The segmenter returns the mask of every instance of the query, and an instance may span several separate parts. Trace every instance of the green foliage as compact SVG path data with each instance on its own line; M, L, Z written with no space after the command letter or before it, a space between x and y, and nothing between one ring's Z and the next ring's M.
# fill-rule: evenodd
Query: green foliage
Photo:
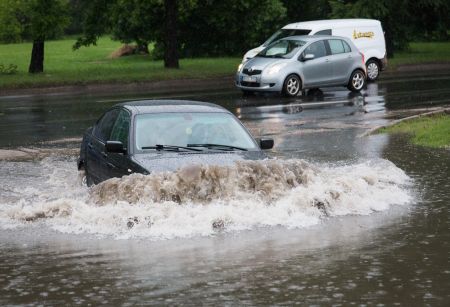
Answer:
M313 1L307 0L282 0L283 5L286 9L286 19L285 23L289 23L305 21L314 20L326 19L331 12L331 8L328 0L317 0Z
M64 28L68 25L69 21L67 12L68 0L0 0L0 42L9 43L19 42L25 40L33 40L38 39L42 40L55 38L60 36L63 32Z
M29 17L28 31L30 36L33 40L44 40L54 38L62 35L64 28L68 25L69 21L67 14L68 2L67 0L28 0L27 3L28 9L27 14Z
M410 23L411 31L414 35L414 39L418 39L440 41L448 40L450 36L447 32L450 28L450 20L449 16L450 12L450 1L446 0L418 0L414 1L410 1L409 4L408 11L412 12L412 15L414 22ZM420 14L415 13L420 11Z
M83 29L80 37L78 37L73 47L74 50L78 49L83 46L95 45L100 36L110 31L111 27L111 21L110 17L111 11L117 0L92 0L90 1L83 1L81 4L80 11Z
M408 0L381 0L377 1L365 0L330 0L331 11L330 16L332 18L371 18L380 20L384 29L387 47L389 56L393 55L394 50L401 50L407 48L408 38L408 21L411 22L408 10L406 8L408 4Z
M13 74L17 73L17 65L13 64L9 64L7 67L2 64L0 64L0 74L10 75Z
M113 38L122 42L127 43L135 42L139 45L147 44L151 41L156 40L157 34L163 23L163 18L164 12L162 2L157 0L149 0L145 1L139 0L117 0L114 6L112 6L110 15L111 25L111 30Z
M412 135L412 142L417 145L432 147L436 148L445 147L450 147L450 114L439 114L434 116L420 117L415 119L403 121L393 126L381 129L379 133L406 133Z
M181 0L178 2L179 8L179 32L180 54L187 57L196 56L239 55L247 49L257 46L285 22L286 10L280 0L230 0L226 1L216 0L201 1L197 0ZM73 49L94 44L100 35L111 32L113 38L125 43L136 42L140 45L155 41L155 52L156 58L161 58L164 39L163 33L164 17L164 0L91 0L85 6L84 27L83 36L79 38L75 44Z
M275 0L231 0L227 1L215 0L209 0L207 1L196 1L187 9L180 21L180 33L181 51L183 55L188 57L197 56L240 55L244 52L259 45L276 30L285 24L286 10L281 1Z
M24 13L25 9L25 5L24 1L16 0L0 0L0 42L5 43L14 43L22 41L23 35L25 28L24 24L26 23L27 19Z
M450 20L448 16L450 6L449 1L443 0L419 0L415 1L403 0L380 0L376 1L368 0L328 0L332 11L329 15L332 18L372 18L380 20L386 33L385 33L388 51L388 55L392 55L393 50L405 50L408 46L408 42L412 40L417 40L418 37L434 37L443 40L447 40L447 30L450 25Z

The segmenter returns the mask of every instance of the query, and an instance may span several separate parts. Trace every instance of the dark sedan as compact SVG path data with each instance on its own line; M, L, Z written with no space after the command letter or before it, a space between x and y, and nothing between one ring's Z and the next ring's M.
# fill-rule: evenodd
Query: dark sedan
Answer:
M87 185L92 185L113 177L121 177L135 172L145 174L162 171L172 171L189 164L205 164L226 165L238 160L250 159L255 160L267 158L265 154L261 149L269 149L273 147L273 139L261 139L256 141L238 119L231 113L218 105L202 102L175 100L145 100L117 104L102 115L95 125L87 130L83 137L77 169L85 171L85 177Z

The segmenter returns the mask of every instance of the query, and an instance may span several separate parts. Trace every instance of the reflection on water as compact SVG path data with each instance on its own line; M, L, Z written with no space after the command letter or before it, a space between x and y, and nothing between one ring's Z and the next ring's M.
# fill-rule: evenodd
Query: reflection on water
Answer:
M264 203L272 193L243 195L239 189L240 173L230 171L225 184L237 183L233 199L216 206L208 202L199 203L190 211L175 202L169 206L157 202L150 206L119 202L101 207L89 203L91 195L79 182L75 168L76 142L38 143L79 136L105 108L117 102L94 97L9 99L0 99L0 147L34 144L34 152L29 159L0 162L0 305L41 305L86 304L105 305L166 304L291 305L298 303L302 305L434 305L445 306L450 303L450 232L450 155L448 150L431 150L411 145L403 137L383 135L359 137L367 128L386 122L385 111L407 101L414 105L442 102L449 85L449 78L430 81L397 82L372 84L362 96L348 97L346 91L317 91L294 100L262 95L242 98L238 93L204 94L194 99L217 102L238 114L255 136L273 136L277 145L271 154L283 161L290 158L302 161L300 169L311 170L309 185L279 190L278 199ZM153 226L162 231L179 233L187 229L207 229L206 235L158 241L136 238ZM361 211L368 203L376 211L368 215L328 214L346 204ZM115 240L117 236L97 237L101 227L120 231L135 239ZM382 206L400 202L405 195L414 199L407 206ZM342 202L334 202L332 189L341 191ZM244 227L228 232L229 220ZM315 221L295 229L290 223ZM147 216L157 216L150 224L141 222ZM413 179L409 181L398 168ZM286 175L291 166L282 168ZM436 84L434 92L426 90Z

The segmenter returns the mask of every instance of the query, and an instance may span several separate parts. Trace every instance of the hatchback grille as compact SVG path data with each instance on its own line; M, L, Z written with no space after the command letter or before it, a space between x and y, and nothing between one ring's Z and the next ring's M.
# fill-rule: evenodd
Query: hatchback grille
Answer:
M241 84L242 86L251 87L259 87L260 85L260 83L250 82L246 82L242 81Z
M261 74L262 71L260 70L253 70L249 71L246 67L244 70L243 68L243 73L249 75L256 75Z

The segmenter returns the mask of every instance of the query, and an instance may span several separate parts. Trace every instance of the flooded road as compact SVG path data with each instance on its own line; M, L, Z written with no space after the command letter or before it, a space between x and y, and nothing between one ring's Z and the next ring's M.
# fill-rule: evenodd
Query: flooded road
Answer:
M38 97L0 97L0 148L7 157L0 164L0 305L60 305L64 304L127 305L143 304L236 305L246 304L313 305L423 305L444 306L450 304L450 154L448 150L432 150L411 145L403 136L378 135L359 137L368 129L394 119L450 103L450 76L445 76L389 80L370 85L362 95L353 95L341 89L309 92L295 99L258 95L243 98L238 92L194 93L175 97L217 103L234 112L256 137L263 136L273 137L276 145L270 155L277 159L272 164L242 165L226 170L222 184L228 187L226 195L217 195L208 200L191 197L182 205L160 201L150 197L141 202L123 201L118 193L101 205L95 205L96 192L80 185L75 163L81 134L105 109L118 102L155 96L95 97L42 96ZM243 185L254 172L266 185L255 194ZM148 181L170 183L171 178L124 178L122 184L147 185ZM280 184L285 181L293 176L291 186ZM207 180L197 185L210 186L215 184Z

